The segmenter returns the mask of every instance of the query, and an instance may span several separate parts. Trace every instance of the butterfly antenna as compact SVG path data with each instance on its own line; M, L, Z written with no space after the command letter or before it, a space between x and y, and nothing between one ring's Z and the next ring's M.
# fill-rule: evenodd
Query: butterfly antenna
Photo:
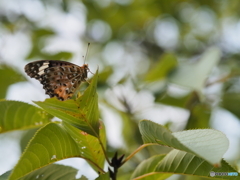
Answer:
M89 42L88 44L86 54L84 58L84 64L85 64L88 53L89 48L90 44Z

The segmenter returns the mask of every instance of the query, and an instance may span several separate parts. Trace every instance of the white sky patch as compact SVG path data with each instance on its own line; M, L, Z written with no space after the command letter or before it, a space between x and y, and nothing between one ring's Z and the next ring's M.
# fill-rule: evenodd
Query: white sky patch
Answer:
M96 41L101 42L105 42L111 38L111 34L112 34L110 26L106 22L99 20L91 20L93 21L89 22L88 27L88 32L92 38Z
M38 0L21 0L21 3L20 1L18 2L22 4L20 5L23 13L27 16L27 18L33 21L38 21L44 18L44 16L46 12L45 8L42 2Z
M76 178L80 178L83 174L84 175L90 180L95 180L98 176L97 174L84 159L78 158L70 158L56 162L56 164L60 164L68 166L71 166L77 169L79 169L78 174L77 172Z
M240 133L239 128L240 130L240 122L238 118L228 111L224 109L218 108L214 110L212 115L211 120L212 127L222 132L226 135L229 140L230 143L228 151L225 153L224 158L225 158L232 161L236 160L236 155L239 155L240 149L240 142L239 144Z
M117 113L110 109L102 105L100 106L102 117L103 115L103 120L106 127L107 141L108 139L109 144L115 148L122 148L125 146L124 141L122 135L122 122L120 118Z
M157 21L156 22L156 26L154 32L154 36L157 44L162 47L168 49L172 49L176 47L178 43L179 33L178 27L176 23L173 19L169 18L168 19L164 19Z
M159 124L163 125L170 122L172 123L170 127L172 131L180 131L185 127L187 120L187 119L189 116L189 112L186 110L179 108L158 104L151 107L147 108L138 114L139 119L145 119L150 120Z
M29 38L28 35L25 34L21 32L18 32L14 34L4 33L3 32L0 36L1 52L0 50L1 60L2 60L9 64L13 64L13 66L20 62L20 61L24 61L24 57L29 53L31 47L31 43Z
M15 166L17 162L20 157L20 153L19 141L22 134L22 132L18 131L14 131L16 132L12 132L1 134L0 139L1 144L0 149L0 175L10 170Z
M227 51L231 53L238 53L240 50L240 34L239 36L240 28L240 20L231 18L225 18L222 24L222 29L223 27L222 34L222 41L221 43L223 47Z

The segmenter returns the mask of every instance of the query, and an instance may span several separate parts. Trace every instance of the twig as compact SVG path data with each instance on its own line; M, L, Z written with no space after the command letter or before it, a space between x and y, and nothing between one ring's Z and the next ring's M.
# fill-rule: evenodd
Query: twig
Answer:
M134 156L134 155L144 148L148 146L155 145L159 145L156 143L147 143L149 144L144 144L139 147L133 152L123 161L122 160L121 166Z

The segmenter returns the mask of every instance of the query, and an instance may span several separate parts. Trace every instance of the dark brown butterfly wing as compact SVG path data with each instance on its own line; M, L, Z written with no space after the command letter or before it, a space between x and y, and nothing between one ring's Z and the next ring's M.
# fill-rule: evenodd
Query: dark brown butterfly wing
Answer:
M41 60L39 61L31 62L25 66L25 71L31 78L35 78L40 81L41 84L43 84L43 87L48 95L52 97L56 96L59 100L65 100L71 97L74 93L76 89L81 83L82 81L86 81L87 75L88 67L87 63L82 66L78 66L74 64L67 62L63 61L47 60Z

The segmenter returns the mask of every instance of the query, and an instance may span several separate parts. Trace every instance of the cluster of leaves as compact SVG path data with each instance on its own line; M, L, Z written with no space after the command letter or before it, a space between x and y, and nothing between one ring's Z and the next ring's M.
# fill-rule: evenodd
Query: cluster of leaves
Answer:
M103 179L117 179L117 175L118 169L130 160L134 155L147 146L154 146L158 145L171 147L174 149L166 154L157 154L147 159L140 163L131 175L131 179L165 179L173 174L177 174L194 175L204 177L210 177L210 172L234 172L236 171L221 158L228 148L228 140L224 134L218 131L209 129L190 130L180 132L172 133L164 127L148 120L144 120L139 123L139 129L144 143L124 159L124 155L118 157L117 152L110 161L108 154L108 150L106 144L106 134L104 124L99 120L98 97L96 92L98 73L96 72L89 86L86 90L83 95L74 100L60 101L54 98L47 99L43 102L34 102L43 109L22 102L8 101L4 100L0 101L1 111L2 116L0 120L1 133L14 130L36 128L40 126L26 147L17 164L11 172L8 172L1 176L2 179L7 179L11 180L20 179L45 179L51 176L51 179L75 179L74 175L77 171L72 168L53 164L55 162L66 158L77 157L85 159L99 175L98 180ZM52 116L60 118L63 122L57 122L51 121ZM104 162L106 161L109 166L108 174L104 169ZM84 176L79 179L85 179Z

